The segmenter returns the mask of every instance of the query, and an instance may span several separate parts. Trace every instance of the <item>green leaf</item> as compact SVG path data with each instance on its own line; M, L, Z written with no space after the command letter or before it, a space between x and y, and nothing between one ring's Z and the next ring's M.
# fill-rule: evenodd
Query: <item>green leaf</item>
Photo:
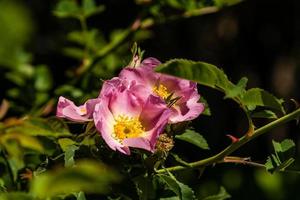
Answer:
M224 187L221 186L220 190L218 194L209 196L204 198L204 200L224 200L232 197L231 196L231 195L227 193L227 192Z
M77 193L79 192L104 194L108 192L109 185L120 181L120 177L115 171L108 167L98 161L81 160L76 163L76 165L70 168L58 168L54 170L45 172L34 178L32 181L30 189L30 193L37 197L42 199L51 198L59 195Z
M272 155L268 156L265 166L267 170L268 171L272 173L276 171L282 171L293 163L296 160L292 157L295 155L295 145L293 141L289 139L286 139L280 143L276 142L277 141L272 141L274 150L275 150L275 154L270 154Z
M80 148L74 145L69 145L71 146L68 146L65 152L65 156L64 159L65 163L65 167L69 167L74 166L75 162L74 160L75 152L75 151L79 149Z
M64 152L64 155L65 167L70 167L74 165L75 163L74 159L75 153L75 151L79 149L79 148L80 147L76 146L76 142L68 138L61 138L63 139L59 139L58 142L61 148Z
M243 1L241 0L214 0L216 6L220 7L231 6L239 3Z
M275 110L284 114L285 112L281 104L282 104L283 101L277 98L271 94L264 90L259 88L254 88L247 90L245 94L243 96L241 100L244 105L250 110L254 110L257 106L260 106Z
M21 147L30 149L35 150L41 152L43 152L43 147L37 138L31 136L16 132L17 133L11 133L1 134L0 137L0 143L6 147L10 145L13 140L17 142Z
M0 199L3 200L34 200L35 198L30 194L23 192L11 192L7 193L0 193Z
M245 90L248 80L246 77L244 77L236 84L238 85L232 86L232 88L225 93L227 93L225 97L226 98L234 98L242 95L247 91Z
M225 93L225 98L232 98L247 107L250 111L254 110L257 106L261 106L270 109L280 112L284 114L284 110L282 106L282 100L278 99L271 94L263 90L258 88L254 88L246 91L245 89L247 81L247 79L243 78L239 81L237 85L233 84L227 77L225 73L220 69L213 65L203 62L196 62L183 59L174 59L162 64L156 68L157 72L165 73L171 75L194 81L202 85L216 89L221 91Z
M4 180L1 178L0 179L0 193L4 192L8 189L6 189Z
M180 198L176 196L171 197L161 198L158 200L180 200Z
M84 50L82 48L72 47L65 47L67 48L63 48L63 54L65 54L65 55L79 60L83 58L85 54Z
M194 193L192 189L186 185L182 183L177 180L176 179L173 175L169 173L170 176L165 175L161 174L156 175L160 178L161 182L162 181L166 184L167 188L171 190L178 196L180 200L191 200L195 199Z
M156 197L155 193L156 193L151 177L139 176L133 179L133 180L136 187L137 193L139 197L140 200L145 200L156 199Z
M211 111L209 107L208 103L204 97L202 95L200 98L200 102L204 104L204 111L201 113L204 115L211 116Z
M78 98L83 96L83 92L82 90L71 85L63 85L59 87L55 90L55 94L58 95L69 95L74 98Z
M78 17L80 14L80 9L76 2L77 1L69 0L62 0L60 1L59 1L54 10L54 14L58 17L64 18L69 17Z
M261 111L252 113L251 116L253 118L263 118L272 119L276 119L278 118L274 112L270 110L263 110Z
M102 13L100 12L104 11L105 7L102 5L100 6L96 6L96 4L94 0L83 0L82 7L83 12L86 18L87 17L88 17L95 14Z
M156 71L159 72L168 74L179 77L197 82L200 84L210 87L214 88L218 88L224 91L226 91L224 90L233 84L228 80L228 79L224 72L215 66L204 62L194 62L189 60L181 59L173 59L169 61L160 65L156 68Z
M176 161L177 162L185 166L190 167L190 164L189 163L185 161L176 154L172 153L170 153L171 157L172 155L173 157Z
M6 132L9 133L16 132L21 133L27 135L36 136L55 137L70 136L71 134L65 126L64 128L62 124L63 122L61 120L57 119L56 120L52 118L48 119L34 118L30 118L19 123L6 129Z
M184 133L180 135L176 135L175 138L178 139L188 142L197 146L203 149L209 149L209 147L204 137L200 134L192 130L188 129Z
M272 141L275 152L276 155L282 160L286 159L295 155L295 144L292 140L288 139L286 139L279 143L275 141Z
M76 196L76 200L86 200L86 198L83 192L82 191L78 193L74 196Z
M37 90L42 91L47 91L51 89L53 84L53 82L52 78L51 73L47 66L43 65L40 65L36 67L35 72L35 81L34 85Z
M62 138L58 140L58 142L61 148L64 152L66 152L69 146L75 145L77 143L73 140L68 138Z

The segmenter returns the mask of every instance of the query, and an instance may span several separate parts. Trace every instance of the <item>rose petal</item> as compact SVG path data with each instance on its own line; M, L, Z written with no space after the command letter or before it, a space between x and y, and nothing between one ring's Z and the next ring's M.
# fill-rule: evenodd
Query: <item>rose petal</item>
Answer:
M149 151L153 151L153 149L151 147L150 141L148 139L140 137L136 138L128 138L123 140L123 144L126 146L128 146L138 148L144 149Z
M154 68L161 64L161 63L158 59L151 57L144 59L141 64L141 67L149 67L153 69Z
M119 115L123 115L131 117L135 117L139 116L140 113L142 108L142 104L141 99L137 98L130 90L126 89L125 90L109 94L109 102L108 106L115 118L119 116Z
M98 131L100 132L102 137L107 144L111 149L115 151L117 150L125 154L129 155L130 153L129 148L124 146L112 137L113 133L114 133L114 129L113 125L115 124L115 121L113 116L109 109L106 101L103 101L105 102L101 104L97 104L95 108L94 117L95 125Z
M70 120L80 122L91 121L92 119L92 115L95 105L96 104L100 102L100 99L92 99L88 100L85 104L80 106L76 106L73 102L61 96L59 99L57 107L57 111L56 116L59 117L66 118Z

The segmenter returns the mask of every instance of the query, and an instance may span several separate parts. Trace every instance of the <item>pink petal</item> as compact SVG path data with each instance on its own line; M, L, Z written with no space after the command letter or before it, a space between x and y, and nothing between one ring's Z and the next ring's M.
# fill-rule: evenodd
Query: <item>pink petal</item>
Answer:
M154 73L152 68L142 67L138 67L140 68L125 68L120 72L119 77L121 79L133 84L131 85L138 85L140 84L151 89L155 84L156 83L158 78L159 78L159 74L158 73Z
M57 111L56 116L59 117L66 118L73 121L80 122L91 121L92 119L92 115L95 105L96 104L100 102L100 99L92 99L88 100L85 104L80 106L76 106L73 102L61 96L59 99L57 107Z
M104 103L96 105L94 115L93 114L94 118L95 125L98 131L100 132L102 137L107 144L111 149L115 151L117 150L121 152L122 153L129 155L130 153L129 148L124 146L113 138L112 135L114 131L114 127L113 126L115 123L114 117L108 108L107 102L103 99Z
M117 90L121 90L126 88L125 84L124 86L124 81L118 78L119 77L115 77L110 80L105 81L103 85L100 93L98 98L100 98L106 96L106 95L111 93Z
M115 118L119 116L120 115L127 115L125 116L135 117L139 115L141 111L142 107L142 101L129 90L127 89L125 89L125 90L112 93L109 96L109 102L108 106Z
M150 95L147 102L146 102L140 115L140 120L145 128L147 132L147 136L145 138L150 141L149 142L151 151L153 151L158 137L163 131L168 122L169 119L171 115L171 111L161 99L161 98L156 97L151 95L151 97Z
M198 93L197 88L197 84L194 82L187 80L174 77L166 75L161 75L160 79L160 83L167 87L169 91L170 92L174 93L174 97L180 97L180 98L172 108L172 115L169 120L169 123L176 123L184 121L189 121L194 119L200 115L203 111L204 110L204 106L202 103L198 103L200 96Z
M149 151L154 152L155 148L155 146L158 136L161 134L165 127L171 114L171 111L166 106L160 98L151 95L148 99L143 108L143 110L140 116L140 120L142 124L146 130L145 135L142 137L134 138L130 138L124 139L123 144L127 146L144 149Z
M140 115L140 120L145 128L146 128L146 131L152 129L157 123L160 119L164 112L165 113L166 111L170 112L170 110L161 98L151 95L150 95L147 100L147 101L143 107L143 109ZM170 115L171 114L166 115L169 117Z
M144 59L141 64L141 67L148 67L152 68L152 69L161 64L161 63L158 59L151 57Z
M149 140L145 138L140 137L138 138L128 138L123 140L123 144L126 146L130 146L131 147L144 149L149 151L153 151L153 148L152 150L150 142Z

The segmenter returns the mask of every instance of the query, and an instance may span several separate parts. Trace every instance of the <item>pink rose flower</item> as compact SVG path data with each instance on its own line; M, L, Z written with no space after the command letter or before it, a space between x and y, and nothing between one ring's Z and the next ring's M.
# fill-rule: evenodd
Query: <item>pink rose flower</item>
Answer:
M99 98L95 99L91 99L84 103L83 105L77 106L71 101L61 96L58 102L56 115L57 117L66 118L72 121L80 122L91 121L93 120L93 114L95 105L100 102L100 99Z
M129 89L126 81L122 81L116 78L105 82L101 94L101 103L99 103L95 106L95 110L93 115L96 127L101 134L102 137L111 149L119 151L130 156L130 151L129 147L141 148L153 152L154 150L156 141L158 137L162 132L169 119L171 113L164 102L159 98L149 94L147 98L143 98L135 94Z
M161 62L154 58L147 58L141 63L140 67L136 68L125 68L119 73L119 78L131 83L128 85L135 95L136 94L144 98L144 100L150 95L154 95L159 97L164 100L169 104L172 111L169 121L169 123L176 123L184 121L188 121L196 118L202 113L204 109L204 105L198 102L200 98L197 89L197 84L191 81L170 76L154 72L155 67ZM174 100L172 104L172 99Z

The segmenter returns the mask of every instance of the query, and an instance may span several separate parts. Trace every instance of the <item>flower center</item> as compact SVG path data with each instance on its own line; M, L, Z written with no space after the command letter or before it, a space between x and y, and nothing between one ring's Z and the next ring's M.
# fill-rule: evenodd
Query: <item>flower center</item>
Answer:
M144 132L145 130L138 118L134 117L130 117L122 115L119 115L115 120L116 122L114 126L114 132L113 137L121 142L123 139L128 138L140 137Z
M159 96L164 99L166 99L170 96L170 92L169 94L167 87L163 86L165 85L159 84L158 86L154 86L153 88L153 92Z

